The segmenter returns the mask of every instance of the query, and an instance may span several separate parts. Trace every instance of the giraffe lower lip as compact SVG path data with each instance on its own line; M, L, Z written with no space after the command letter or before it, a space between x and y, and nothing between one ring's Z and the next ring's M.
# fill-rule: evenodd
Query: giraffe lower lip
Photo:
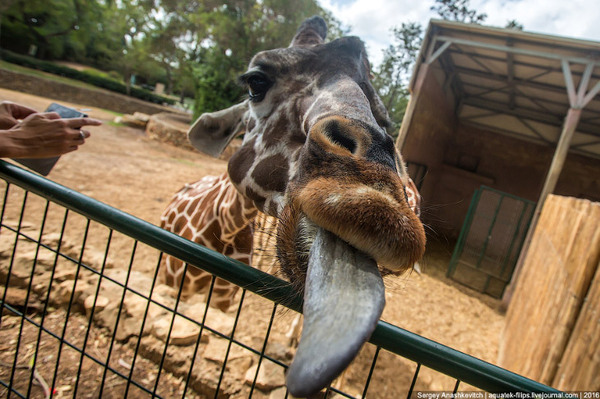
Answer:
M295 357L287 372L286 384L290 393L296 397L305 397L315 394L328 385L347 367L370 336L380 317L385 304L384 284L375 261L367 255L359 251L326 230L319 228L310 252L304 299L304 321L302 335Z

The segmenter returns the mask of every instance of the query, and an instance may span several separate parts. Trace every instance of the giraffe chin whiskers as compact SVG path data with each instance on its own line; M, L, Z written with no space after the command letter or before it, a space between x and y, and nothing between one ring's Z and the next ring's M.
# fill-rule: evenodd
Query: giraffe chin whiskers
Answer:
M399 196L365 185L353 182L347 182L326 178L318 178L310 182L299 191L296 200L298 209L315 224L331 232L358 249L373 257L383 271L400 273L409 269L422 257L425 247L425 235L423 227L419 219ZM340 197L340 201L331 201L332 197ZM310 233L301 229L306 234Z

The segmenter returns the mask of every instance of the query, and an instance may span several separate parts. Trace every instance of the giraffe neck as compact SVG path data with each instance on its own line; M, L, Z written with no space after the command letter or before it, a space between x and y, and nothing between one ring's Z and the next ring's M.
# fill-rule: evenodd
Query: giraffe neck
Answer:
M183 214L187 215L189 234L183 233L184 237L196 242L202 242L213 249L217 249L223 244L233 244L237 235L249 225L256 215L258 211L253 203L240 194L233 186L227 174L225 173L219 176L208 176L193 184L186 185L178 194L179 202L186 205L179 208ZM213 241L214 245L207 245Z
M252 223L258 211L252 202L248 200L237 191L229 179L228 175L225 173L219 176L208 176L197 182L184 186L173 198L161 217L161 227L204 246L247 264L251 264L253 246ZM210 285L212 277L209 273L190 265L187 269L183 262L171 256L166 256L161 267L161 280L171 287L179 288L183 278L183 298L188 297L196 293L205 292ZM237 287L217 277L211 305L226 311L232 301Z

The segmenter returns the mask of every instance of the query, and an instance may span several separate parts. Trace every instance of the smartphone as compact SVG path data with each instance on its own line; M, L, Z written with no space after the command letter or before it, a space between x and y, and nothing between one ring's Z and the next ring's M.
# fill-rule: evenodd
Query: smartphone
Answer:
M30 169L39 173L44 176L48 175L60 157L45 158L28 158L14 159L14 160ZM76 118L87 117L88 115L69 107L64 106L53 102L44 112L55 112L59 114L61 118Z

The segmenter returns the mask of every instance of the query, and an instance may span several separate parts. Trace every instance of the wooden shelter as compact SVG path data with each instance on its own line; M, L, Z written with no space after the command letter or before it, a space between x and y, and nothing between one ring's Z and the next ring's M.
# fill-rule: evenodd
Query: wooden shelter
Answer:
M495 257L501 260L504 275L507 259L522 247L525 252L530 238L523 230L522 213L519 207L506 208L502 202L486 204L469 204L475 191L484 186L518 199L528 200L537 204L529 219L535 224L545 199L551 193L600 201L600 95L600 42L580 40L455 22L431 20L410 83L411 97L397 143L408 163L427 171L421 183L424 221L438 234L460 239L469 251L469 237L486 237L475 250L481 252L469 266L476 271L487 268L485 261ZM493 220L492 225L468 234L469 223L463 223L468 214L470 218L488 207L491 211L482 218ZM495 239L503 231L523 241L515 245L514 238ZM458 269L465 264L457 254ZM493 270L486 278L498 279ZM515 222L515 228L498 228ZM511 268L518 262L510 258Z
M499 354L499 365L563 391L600 391L600 330L598 326L600 322L600 204L576 198L548 195L538 222L508 311Z

